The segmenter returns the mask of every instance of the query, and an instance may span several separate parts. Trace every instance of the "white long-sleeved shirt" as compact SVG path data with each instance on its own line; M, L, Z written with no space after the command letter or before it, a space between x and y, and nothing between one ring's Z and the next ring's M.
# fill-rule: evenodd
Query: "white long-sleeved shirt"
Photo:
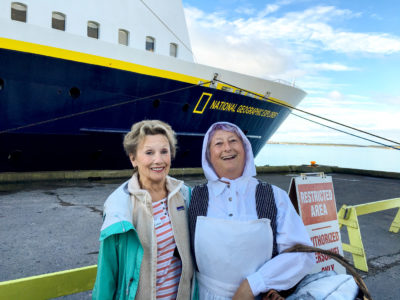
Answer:
M207 216L216 218L245 221L258 219L255 200L255 193L258 180L253 177L247 177L243 176L234 180L223 178L219 181L209 181L207 185L209 192L209 200ZM283 253L276 256L268 261L253 274L249 274L247 279L252 290L254 296L271 289L280 290L285 290L292 287L310 272L315 262L314 255L309 253ZM279 253L297 243L312 246L312 243L301 219L295 210L286 192L276 186L272 186L277 209L277 231L276 240Z

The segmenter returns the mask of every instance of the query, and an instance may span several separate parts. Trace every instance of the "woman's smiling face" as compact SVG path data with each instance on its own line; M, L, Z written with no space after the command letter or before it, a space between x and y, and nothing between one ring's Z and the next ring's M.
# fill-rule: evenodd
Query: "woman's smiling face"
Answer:
M146 135L143 140L139 144L135 156L129 155L133 166L138 168L139 179L142 185L147 186L149 184L160 183L164 183L170 169L171 163L171 155L169 142L166 136L161 134L154 135Z
M243 142L236 133L223 130L217 130L214 134L209 145L210 161L214 170L220 178L223 177L230 179L235 179L241 176L243 172L245 164L246 158L246 154L244 148Z

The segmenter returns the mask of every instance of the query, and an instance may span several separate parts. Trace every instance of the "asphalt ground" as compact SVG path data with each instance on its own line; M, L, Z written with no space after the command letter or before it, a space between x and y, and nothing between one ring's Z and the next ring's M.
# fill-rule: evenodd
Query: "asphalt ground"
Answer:
M98 240L102 219L103 204L107 196L126 179L114 179L112 180L86 181L58 181L0 185L0 281L8 280L92 265L96 264L99 244ZM400 299L400 233L392 233L388 230L396 214L398 209L391 209L359 217L362 238L368 261L369 273L359 271L374 299L394 300ZM333 173L328 175L332 176L335 191L336 203L338 210L343 204L353 205L400 197L400 180L365 176ZM288 191L291 178L299 174L262 174L256 177ZM205 182L203 176L188 176L181 178L190 186ZM65 299L90 299L90 292L61 297ZM347 232L343 226L341 231L342 241L347 242ZM352 261L350 254L345 252L345 257Z

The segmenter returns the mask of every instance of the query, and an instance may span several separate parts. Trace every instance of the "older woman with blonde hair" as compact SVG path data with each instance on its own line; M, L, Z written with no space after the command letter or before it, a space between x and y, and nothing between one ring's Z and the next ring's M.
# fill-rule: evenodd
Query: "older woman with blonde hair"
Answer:
M172 160L176 151L176 135L169 125L161 121L153 120L146 120L133 125L130 132L124 137L124 148L134 168L133 176L110 195L104 204L103 221L100 237L100 249L98 259L98 268L96 282L92 293L93 299L190 299L193 270L190 253L189 235L187 221L186 202L190 196L190 190L183 182L168 176Z

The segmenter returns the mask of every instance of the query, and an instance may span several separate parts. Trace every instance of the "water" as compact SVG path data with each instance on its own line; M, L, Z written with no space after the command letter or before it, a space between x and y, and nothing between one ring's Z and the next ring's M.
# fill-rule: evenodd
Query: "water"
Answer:
M301 145L289 144L266 144L255 159L255 165L260 166L268 165L273 166L296 165L309 165L311 161L315 161L320 165L337 166L339 167L372 170L395 172L400 172L400 150L366 147L338 146Z

